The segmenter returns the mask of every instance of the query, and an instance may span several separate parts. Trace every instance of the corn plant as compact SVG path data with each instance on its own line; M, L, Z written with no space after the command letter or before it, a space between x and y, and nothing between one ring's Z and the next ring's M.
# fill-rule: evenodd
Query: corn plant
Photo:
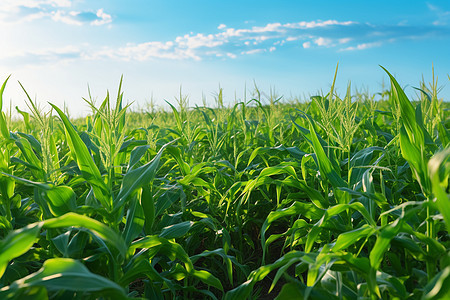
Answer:
M109 91L98 107L90 96L85 101L92 111L86 118L75 120L53 103L46 113L25 92L27 109L15 107L21 119L13 120L4 112L2 96L9 78L5 80L0 90L0 299L9 299L295 299L445 299L450 297L449 183L450 165L449 104L439 98L438 80L418 86L418 101L410 101L396 79L386 71L390 79L390 89L371 95L368 91L352 93L350 83L343 97L335 91L336 70L330 92L312 97L308 102L287 101L272 91L267 95L255 86L251 101L237 99L228 107L222 88L215 96L216 107L189 107L189 98L180 92L175 105L169 103L170 111L158 110L152 103L150 111L131 111L131 104L125 105L121 78L116 99L112 100Z

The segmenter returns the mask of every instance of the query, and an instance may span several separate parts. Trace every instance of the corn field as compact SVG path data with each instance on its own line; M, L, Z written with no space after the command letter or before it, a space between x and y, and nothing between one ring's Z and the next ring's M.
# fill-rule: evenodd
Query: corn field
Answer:
M417 99L410 101L394 77L386 71L391 80L390 91L382 91L376 101L374 94L352 93L350 85L342 98L336 93L334 83L327 95L313 97L307 102L284 102L274 95L266 97L256 88L251 100L224 106L222 89L217 93L214 108L203 106L189 107L188 98L180 93L170 112L154 109L136 112L124 103L120 84L116 98L108 95L98 106L93 99L84 99L93 112L83 119L70 120L67 113L51 103L51 110L43 111L22 86L28 109L16 108L19 119L11 118L4 108L2 97L8 78L0 89L0 142L0 299L375 299L450 299L450 216L449 183L450 165L449 104L438 98L437 81L417 87Z

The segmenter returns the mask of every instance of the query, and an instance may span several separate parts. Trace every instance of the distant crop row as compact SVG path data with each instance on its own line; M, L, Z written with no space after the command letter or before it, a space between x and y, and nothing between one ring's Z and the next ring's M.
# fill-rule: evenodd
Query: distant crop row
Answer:
M252 100L228 107L223 104L222 90L216 95L217 108L189 107L187 98L180 94L177 107L170 104L172 111L131 112L124 103L120 85L116 100L112 104L109 94L98 107L91 98L85 100L93 113L84 119L70 120L60 108L51 104L52 110L44 113L28 96L28 112L16 108L22 119L14 122L2 111L0 121L0 299L324 299L444 299L450 296L450 202L449 193L450 155L450 104L439 100L437 82L418 87L418 100L412 103L390 73L391 88L377 102L372 95L352 94L350 85L345 96L339 98L333 86L327 95L312 97L308 103L286 103L272 96L265 102L257 89ZM7 83L7 78L0 90L0 111L3 105L2 96Z

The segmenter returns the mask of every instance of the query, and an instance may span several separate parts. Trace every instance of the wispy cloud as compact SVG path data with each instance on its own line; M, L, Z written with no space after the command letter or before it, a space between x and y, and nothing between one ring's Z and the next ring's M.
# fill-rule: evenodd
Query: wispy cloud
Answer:
M80 26L86 24L95 26L104 25L112 22L112 16L106 13L101 8L95 11L79 11L72 9L73 0L3 0L0 6L0 22L7 23L16 23L31 22L40 19L47 19L71 25L76 25Z
M447 25L450 19L450 11L446 11L442 9L438 6L434 5L430 3L427 3L427 6L430 11L436 14L437 19L432 23L437 26L442 25Z
M416 26L408 25L380 25L350 21L324 20L315 20L290 23L269 23L262 26L255 26L236 28L229 27L225 24L220 24L211 33L190 33L178 36L171 40L159 41L149 41L142 43L129 43L119 47L107 45L94 46L85 44L82 49L74 47L61 48L58 53L52 49L25 53L20 57L32 56L37 63L50 61L50 57L56 60L81 59L87 60L110 59L120 61L146 61L154 59L185 60L234 59L240 56L257 55L268 55L279 52L284 48L296 49L300 53L318 48L336 52L349 51L364 51L372 48L381 47L387 43L395 43L404 40L430 39L450 36L450 27L443 25ZM100 25L111 22L111 17L100 9L95 13L78 12L66 11L62 13L55 13L51 16L53 20L70 24L78 25L85 24ZM70 1L41 1L53 7L70 7ZM0 60L5 60L5 55L0 54Z
M349 51L360 50L364 50L375 47L380 47L382 44L382 42L374 42L372 43L365 43L357 44L356 46L352 46L341 49L339 50L344 51Z
M349 26L357 23L350 21L341 22L334 20L328 20L326 21L318 21L290 23L269 23L263 26L255 26L248 28L231 28L224 24L220 24L217 28L219 32L206 34L202 33L195 34L191 33L176 37L173 41L159 42L161 41L155 41L139 44L129 44L118 49L110 49L94 54L96 58L103 56L119 58L126 60L145 60L153 58L186 59L187 58L197 60L205 59L209 57L236 58L240 55L249 55L267 52L274 52L277 48L282 46L287 42L310 39L318 46L323 46L328 47L333 46L334 41L330 38L311 35L310 31L318 31L328 29L334 31L341 27Z
M0 7L0 11L13 13L16 12L22 8L31 8L40 9L44 7L54 7L60 8L65 7L69 7L73 4L71 0L3 0Z
M177 37L173 41L157 42L151 42L140 44L130 44L118 49L109 49L109 56L129 60L144 60L156 58L184 59L188 58L197 60L206 59L210 57L237 57L241 55L249 55L273 52L284 47L293 47L301 51L317 48L328 48L335 52L347 51L366 50L371 48L380 47L387 43L393 43L407 39L425 39L450 36L450 28L441 25L419 26L395 25L389 26L355 22L356 21L317 20L315 21L302 21L294 23L269 23L263 26L255 26L247 28L232 28L222 23L217 27L219 32L206 34L202 33L192 33Z
M70 11L68 12L60 10L50 13L51 18L52 20L60 22L71 25L76 25L80 26L86 24L97 26L107 24L112 22L112 18L111 15L105 13L102 9L98 9L96 13L87 11L83 12L77 11Z

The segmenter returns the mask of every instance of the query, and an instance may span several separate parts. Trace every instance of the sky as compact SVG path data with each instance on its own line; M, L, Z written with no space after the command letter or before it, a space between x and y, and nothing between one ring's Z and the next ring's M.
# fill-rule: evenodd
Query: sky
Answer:
M214 97L222 87L225 103L231 103L250 98L255 83L264 95L277 94L287 101L294 98L307 99L314 94L327 93L331 85L336 66L339 62L336 85L338 94L344 94L350 81L353 88L376 93L382 91L382 84L388 84L388 79L380 65L388 69L406 89L408 96L417 97L413 87L418 87L423 77L426 82L432 81L432 67L442 89L440 95L445 101L450 101L450 0L422 1L286 1L240 1L194 0L188 1L156 0L96 0L3 0L0 9L0 82L12 73L3 97L4 110L16 106L26 111L25 95L18 82L22 83L30 96L46 110L49 101L61 107L65 105L74 117L89 113L89 107L81 98L89 98L88 85L92 96L98 103L104 99L107 90L115 95L122 75L125 102L131 102L134 109L145 108L152 99L159 107L167 107L164 100L175 103L175 97L181 93L188 96L190 105L214 104Z

